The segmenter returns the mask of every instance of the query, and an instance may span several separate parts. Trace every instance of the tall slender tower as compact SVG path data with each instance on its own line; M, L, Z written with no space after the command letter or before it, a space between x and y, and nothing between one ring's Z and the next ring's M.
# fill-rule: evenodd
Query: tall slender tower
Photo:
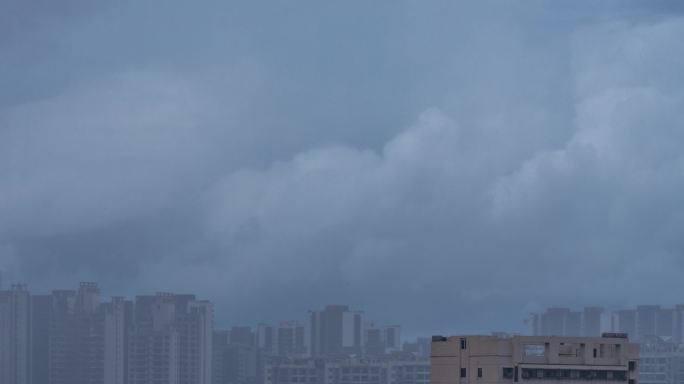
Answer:
M31 328L30 322L31 316L31 304L30 295L25 285L13 285L8 291L0 291L0 384L31 384L30 358Z

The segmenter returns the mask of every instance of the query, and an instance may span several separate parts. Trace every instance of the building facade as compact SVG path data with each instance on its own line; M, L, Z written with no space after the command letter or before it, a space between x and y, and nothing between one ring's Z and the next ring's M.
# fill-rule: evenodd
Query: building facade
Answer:
M208 301L196 300L195 295L180 295L168 293L160 293L153 296L138 296L135 303L133 321L130 332L130 343L128 353L128 383L133 384L212 384L213 342L213 307Z
M639 346L629 342L624 334L613 334L612 337L598 337L592 338L574 337L518 336L507 337L487 336L475 336L433 337L431 349L431 378L433 384L490 384L527 382L539 384L550 383L613 383L638 384L638 375Z
M412 359L386 357L386 358L302 358L291 359L287 358L273 359L266 365L265 384L292 384L299 383L322 384L430 384L430 370L429 361Z
M640 361L639 378L640 384L680 384L684 383L684 345L671 342L658 337L654 337L643 341L640 346Z

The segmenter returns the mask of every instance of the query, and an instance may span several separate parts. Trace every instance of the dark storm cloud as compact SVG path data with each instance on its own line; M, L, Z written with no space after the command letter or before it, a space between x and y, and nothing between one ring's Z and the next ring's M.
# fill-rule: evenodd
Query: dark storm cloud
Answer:
M681 287L684 170L682 77L684 20L671 2L594 4L530 2L523 4L426 2L331 4L308 2L140 5L136 3L40 5L16 2L0 43L0 268L12 279L25 280L41 290L74 283L78 279L100 280L113 293L165 290L192 291L215 299L221 321L255 321L300 316L307 308L342 301L366 309L381 320L404 323L414 333L519 329L526 310L546 304L626 304L682 301L675 291Z

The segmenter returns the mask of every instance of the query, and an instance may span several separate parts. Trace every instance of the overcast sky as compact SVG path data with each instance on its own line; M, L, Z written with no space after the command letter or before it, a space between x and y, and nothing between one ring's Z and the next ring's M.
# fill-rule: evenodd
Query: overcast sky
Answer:
M152 2L38 1L8 0L0 4L0 265L6 282L28 282L35 292L74 287L81 280L100 282L107 296L166 291L195 293L216 302L218 326L305 317L306 310L332 303L348 303L382 323L401 323L409 335L521 330L527 312L550 305L621 307L645 303L684 303L684 3L677 1L337 1Z

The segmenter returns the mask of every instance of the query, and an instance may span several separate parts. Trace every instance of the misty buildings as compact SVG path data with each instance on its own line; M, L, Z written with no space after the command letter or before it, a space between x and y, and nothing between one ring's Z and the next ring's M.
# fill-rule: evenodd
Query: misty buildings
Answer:
M276 330L273 326L266 324L258 324L256 328L255 338L256 345L260 350L269 355L276 353Z
M390 369L388 363L383 361L348 359L346 360L328 362L325 367L325 374L328 383L341 384L354 384L358 383L365 384L389 384L389 373Z
M422 360L426 360L430 358L431 338L419 338L413 342L407 342L403 343L402 350L405 353L410 353L414 355L417 359Z
M535 383L592 382L636 384L638 380L638 368L639 350L638 345L629 343L626 336L614 335L615 337L582 338L578 337L517 336L509 337L485 336L475 336L433 337L431 363L431 379L433 384L474 383L504 383L527 382Z
M640 346L640 384L679 384L684 383L684 345L680 343L674 343L658 337L653 337L643 341Z
M310 311L308 321L282 321L276 326L261 323L254 328L246 326L234 327L226 331L218 330L214 332L213 360L214 384L264 383L271 371L278 382L311 382L307 380L323 380L322 365L328 364L326 369L331 370L331 363L354 357L363 364L387 357L391 353L399 352L402 348L400 326L396 325L377 327L372 323L367 322L363 312L350 310L348 306L338 305L330 305L319 311ZM424 344L416 344L408 356L414 359L418 356L424 356L424 363L427 359Z
M0 384L167 384L212 384L212 366L213 306L207 301L198 300L192 295L159 294L154 296L140 296L133 302L116 296L109 301L102 301L97 283L80 283L78 290L56 290L47 295L31 295L25 286L18 285L7 291L0 291Z
M397 351L401 349L401 327L398 325L390 325L384 327L384 331L385 341L386 346L389 351Z
M305 356L308 350L307 346L306 327L301 323L297 321L286 321L280 323L276 331L276 350L278 355L283 356Z
M94 283L81 283L78 291L70 290L54 291L51 306L49 339L49 377L50 383L58 384L104 382L104 332L102 320L99 315L99 290Z
M52 309L53 295L31 295L31 331L32 335L31 350L32 382L36 384L43 383L49 383L50 341L51 330L52 324L51 320L52 316Z
M531 315L529 321L532 335L575 336L598 336L604 332L618 332L627 333L632 341L641 341L657 337L677 343L684 343L684 306L677 306L673 308L662 308L656 305L640 305L635 308L609 311L599 307L587 307L580 311L573 311L568 308L550 308L541 313Z
M642 343L640 349L640 384L669 384L680 383L684 378L681 374L682 364L684 358L684 354L676 344L667 342L657 339Z
M376 356L383 355L389 352L397 351L401 350L401 331L398 325L379 327L375 327L373 323L365 327L364 345L365 345L364 351L365 355L372 356Z
M364 313L344 305L330 305L318 311L310 311L307 321L282 321L276 326L261 323L253 327L245 326L233 327L229 330L215 330L214 335L214 360L213 367L215 384L284 383L341 383L354 382L358 384L376 382L380 380L384 383L423 383L429 375L427 367L429 352L429 338L415 343L401 344L401 329L399 325L376 326L367 320ZM348 371L367 372L373 364L381 364L383 375L348 375ZM392 381L398 377L405 381Z
M250 327L235 327L228 331L215 331L213 342L213 382L217 384L231 384L256 383L263 373L258 370L259 365L258 362L259 353L255 345L254 336Z
M56 290L49 296L37 297L33 307L35 312L32 327L34 331L34 354L38 356L33 363L33 369L40 378L47 376L48 384L72 384L85 383L125 384L126 363L124 350L126 341L125 333L126 303L122 298L116 298L109 302L101 302L99 289L96 283L80 283L78 290ZM47 345L47 355L37 355Z
M139 295L132 301L118 296L104 301L97 283L83 282L75 289L54 290L49 294L31 295L26 286L16 285L5 291L0 291L0 384L261 384L267 382L291 383L364 384L426 384L429 379L426 342L401 344L401 330L398 325L378 326L366 321L364 313L342 305L327 306L323 310L310 312L306 321L283 321L277 325L259 324L255 327L243 326L215 331L213 305L190 294L159 293L154 295Z
M290 359L286 358L276 359L269 362L266 368L266 384L286 384L305 383L328 384L430 384L430 373L429 362L425 360L408 359L401 357L386 357L384 358L308 358L304 359L300 358Z
M264 384L271 384L311 383L326 383L326 376L325 361L321 359L306 359L302 358L296 359L273 359L268 362L265 368Z
M531 333L535 335L574 336L583 336L594 337L599 336L604 332L612 331L611 320L611 314L599 307L587 307L582 311L572 311L568 308L548 308L545 312L538 314L532 314L530 319Z
M9 290L0 292L0 384L31 384L30 359L30 343L31 339L30 324L30 295L24 285L15 285Z
M397 325L378 327L368 321L363 311L351 310L347 305L328 305L323 310L310 312L309 317L308 328L303 336L297 336L297 344L303 342L308 346L307 355L315 357L320 356L367 355L376 356L401 349L401 327ZM297 325L297 330L304 330L303 325ZM301 351L305 348L297 347Z
M212 384L213 336L213 306L208 301L196 300L195 295L178 295L167 293L161 293L153 296L138 296L135 303L133 320L130 335L128 383L133 384L155 384L159 383L178 384Z
M314 311L310 312L310 335L311 345L310 352L312 356L335 355L342 355L352 353L360 354L363 352L365 320L364 312L358 311L351 311L348 306L342 305L328 305L321 311Z
M382 329L373 327L369 327L371 328L366 329L365 344L366 346L365 350L366 354L372 356L376 356L384 354L386 349L386 344L382 333Z
M115 300L110 303L100 303L98 286L93 283L81 283L78 290L56 290L50 295L30 295L25 286L13 286L11 290L0 292L0 383L71 384L87 383L124 384L125 363L124 300Z
M395 362L390 365L390 383L395 384L431 384L430 367L429 360L424 360L420 359L415 361L405 361Z
M640 343L641 364L639 381L643 384L684 384L684 306L680 305L670 308L665 308L655 305L640 305L634 308L609 311L596 307L589 307L580 312L574 312L567 308L551 308L542 313L534 314L529 318L532 332L537 335L551 335L553 331L558 335L568 335L568 328L564 325L569 322L572 313L581 313L582 335L591 336L596 335L597 329L603 332L623 332L629 334L631 339Z

